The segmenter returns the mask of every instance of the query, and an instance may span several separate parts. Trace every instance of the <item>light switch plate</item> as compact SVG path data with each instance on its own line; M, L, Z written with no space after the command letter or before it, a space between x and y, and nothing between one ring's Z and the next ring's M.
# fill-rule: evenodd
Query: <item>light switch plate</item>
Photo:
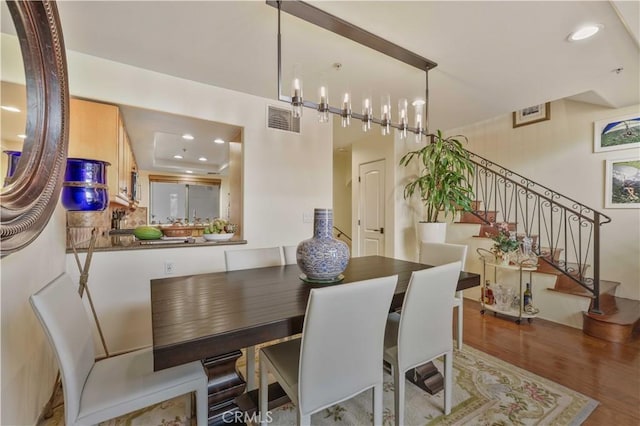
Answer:
M313 212L303 212L303 223L313 223Z

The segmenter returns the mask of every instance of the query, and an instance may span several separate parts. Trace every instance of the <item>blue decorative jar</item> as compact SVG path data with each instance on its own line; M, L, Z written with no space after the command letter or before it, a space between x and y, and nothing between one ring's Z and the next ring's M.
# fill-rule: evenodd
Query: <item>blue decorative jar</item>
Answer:
M61 199L63 206L70 211L101 211L106 209L109 203L108 188L106 180L106 168L110 163L103 161L90 159L72 158L68 158L62 190Z
M319 282L334 282L342 279L341 273L345 270L348 264L350 256L349 248L346 243L340 240L333 238L333 214L332 209L324 209L318 208L314 210L314 234L312 238L302 241L297 247L296 257L298 266L306 276L300 278L306 281Z
M6 186L8 183L8 179L13 176L17 168L17 166L21 156L21 152L19 151L5 150L4 153L7 154L8 158L7 168L5 178L4 185Z

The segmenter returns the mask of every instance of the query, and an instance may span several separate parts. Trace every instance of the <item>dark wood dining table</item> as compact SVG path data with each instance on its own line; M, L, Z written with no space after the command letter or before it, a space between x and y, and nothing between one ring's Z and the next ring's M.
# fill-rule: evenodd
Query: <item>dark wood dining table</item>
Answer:
M154 367L155 371L201 359L209 376L209 424L222 424L230 418L229 414L241 410L250 411L255 408L255 394L245 392L246 384L236 367L236 362L241 356L240 349L301 333L309 293L312 288L330 284L311 284L300 280L301 270L295 265L288 265L158 279L151 280L151 299ZM332 285L342 285L357 281L398 274L398 282L390 310L400 308L412 272L431 267L423 264L379 256L352 257L341 282ZM426 389L435 382L433 369L425 368L421 378L417 371L407 375L417 384ZM480 285L480 275L461 271L457 287L458 291ZM285 395L273 387L274 404L284 401Z

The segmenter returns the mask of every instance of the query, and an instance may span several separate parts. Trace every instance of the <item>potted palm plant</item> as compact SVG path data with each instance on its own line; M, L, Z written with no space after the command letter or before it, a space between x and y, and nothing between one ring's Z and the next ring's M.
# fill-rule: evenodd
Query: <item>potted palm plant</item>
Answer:
M404 198L408 199L417 194L424 205L424 220L419 223L419 234L421 241L444 242L446 231L446 222L438 223L438 214L443 211L445 219L449 214L454 215L457 210L469 211L472 209L473 191L471 180L474 173L474 166L469 157L469 153L463 148L460 138L468 142L467 138L461 135L448 137L444 137L439 129L436 134L431 136L431 142L420 149L406 153L400 160L400 165L406 167L418 161L419 169L418 174L410 178L404 189Z

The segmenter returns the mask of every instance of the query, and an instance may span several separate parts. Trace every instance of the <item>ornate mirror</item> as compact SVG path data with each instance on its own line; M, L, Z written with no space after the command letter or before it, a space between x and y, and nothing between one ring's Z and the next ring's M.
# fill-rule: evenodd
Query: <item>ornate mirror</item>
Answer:
M27 99L26 137L20 158L13 176L6 180L6 185L0 194L0 254L5 256L28 245L37 237L47 224L58 202L63 180L67 154L69 111L68 81L65 51L58 11L54 1L8 1L7 5L14 23L22 54L25 72Z

